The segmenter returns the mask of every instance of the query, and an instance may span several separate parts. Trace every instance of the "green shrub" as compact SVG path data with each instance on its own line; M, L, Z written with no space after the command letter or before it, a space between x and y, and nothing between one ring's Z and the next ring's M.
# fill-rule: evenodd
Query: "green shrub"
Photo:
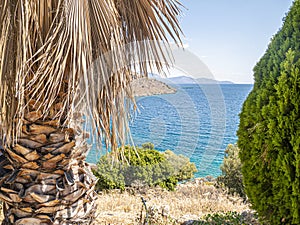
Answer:
M97 191L98 190L111 189L115 189L117 188L123 190L125 189L125 181L122 172L123 169L121 164L120 163L112 164L112 158L108 155L104 155L106 156L102 156L97 164L97 170L93 171L95 175L98 179L96 186Z
M196 225L242 225L240 224L247 225L257 225L259 224L257 221L256 215L254 215L250 213L250 215L247 214L249 213L242 213L242 214L235 212L228 212L224 213L219 213L209 214L205 216L204 217L203 219L199 221L195 221L195 222L191 224Z
M143 144L142 143L142 148L145 149L149 149L153 150L154 148L154 144L150 142L148 142Z
M253 89L244 103L242 111L240 115L240 123L238 133L238 144L240 148L240 156L242 163L242 170L245 188L247 195L251 202L253 207L259 214L261 218L266 220L268 224L300 224L300 105L300 0L295 0L291 9L286 17L282 28L273 38L265 54L257 64L254 69L254 73L255 81Z
M153 143L147 143L141 148L138 147L134 148L129 146L125 146L124 151L124 155L130 164L122 162L113 162L113 157L109 153L101 157L97 165L97 169L93 172L99 180L96 187L98 190L109 189L124 189L127 185L127 187L135 185L137 183L152 187L158 185L169 190L174 190L175 187L178 181L180 181L192 178L194 174L197 170L194 164L190 163L189 159L181 155L177 155L168 149L166 152L160 152L154 149Z
M241 162L239 156L239 148L235 145L229 144L225 150L225 154L222 165L221 164L222 175L217 178L217 181L218 185L224 186L228 189L230 194L236 193L241 197L245 199L246 199L243 182L241 168Z
M189 158L186 157L180 154L178 155L171 151L172 150L167 150L164 152L165 158L166 156L167 162L168 160L173 168L174 168L176 177L178 181L182 181L190 179L193 177L195 172L197 172L197 170L195 164L190 162Z

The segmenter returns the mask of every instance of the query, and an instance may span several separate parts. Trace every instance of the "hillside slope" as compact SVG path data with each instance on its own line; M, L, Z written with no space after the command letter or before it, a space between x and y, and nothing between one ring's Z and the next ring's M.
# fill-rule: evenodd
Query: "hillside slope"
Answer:
M155 79L147 78L140 78L135 80L131 83L134 95L138 97L143 96L158 95L163 94L171 94L176 92L176 89L162 82Z

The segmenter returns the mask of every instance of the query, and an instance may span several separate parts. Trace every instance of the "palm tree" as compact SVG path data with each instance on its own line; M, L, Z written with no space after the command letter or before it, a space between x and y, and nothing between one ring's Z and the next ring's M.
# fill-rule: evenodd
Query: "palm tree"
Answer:
M145 76L150 68L162 69L161 59L165 57L160 42L165 41L170 37L180 44L180 29L178 25L177 17L180 13L178 0L27 0L1 0L0 5L0 126L1 136L0 177L0 198L3 202L4 220L2 224L91 224L95 216L97 196L94 191L95 179L85 159L88 150L86 129L83 124L89 123L94 134L114 150L119 145L124 143L127 131L128 101L132 96L130 90L130 81L134 78L132 69Z

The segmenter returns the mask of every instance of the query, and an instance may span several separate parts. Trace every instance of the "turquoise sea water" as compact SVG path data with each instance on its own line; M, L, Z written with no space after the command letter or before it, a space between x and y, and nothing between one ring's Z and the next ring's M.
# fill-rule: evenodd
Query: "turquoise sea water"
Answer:
M239 114L243 103L252 87L252 85L246 84L203 85L194 84L177 85L178 92L173 94L144 97L137 98L138 110L130 123L132 138L136 145L140 145L146 142L150 142L154 143L156 149L163 151L167 149L170 149L179 154L183 154L189 157L191 161L196 164L198 171L195 177L202 177L208 175L217 176L221 173L220 168L226 146L231 143L236 143L237 139L236 133L239 121ZM87 157L88 162L96 163L99 156L94 146Z

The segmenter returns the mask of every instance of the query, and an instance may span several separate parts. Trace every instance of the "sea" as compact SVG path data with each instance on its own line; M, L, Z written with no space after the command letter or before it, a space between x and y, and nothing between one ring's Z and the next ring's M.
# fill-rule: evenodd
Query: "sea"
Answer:
M152 142L158 151L172 150L177 154L181 154L189 158L191 162L195 163L198 171L194 177L200 177L211 176L216 177L221 174L220 166L224 157L224 152L228 144L234 144L238 141L236 133L239 125L239 116L243 103L254 85L251 84L184 84L175 86L177 92L173 94L157 95L137 98L136 101L138 109L133 113L130 122L131 138L129 142L139 146L147 142ZM101 155L94 144L87 157L87 161L91 163L96 163Z

